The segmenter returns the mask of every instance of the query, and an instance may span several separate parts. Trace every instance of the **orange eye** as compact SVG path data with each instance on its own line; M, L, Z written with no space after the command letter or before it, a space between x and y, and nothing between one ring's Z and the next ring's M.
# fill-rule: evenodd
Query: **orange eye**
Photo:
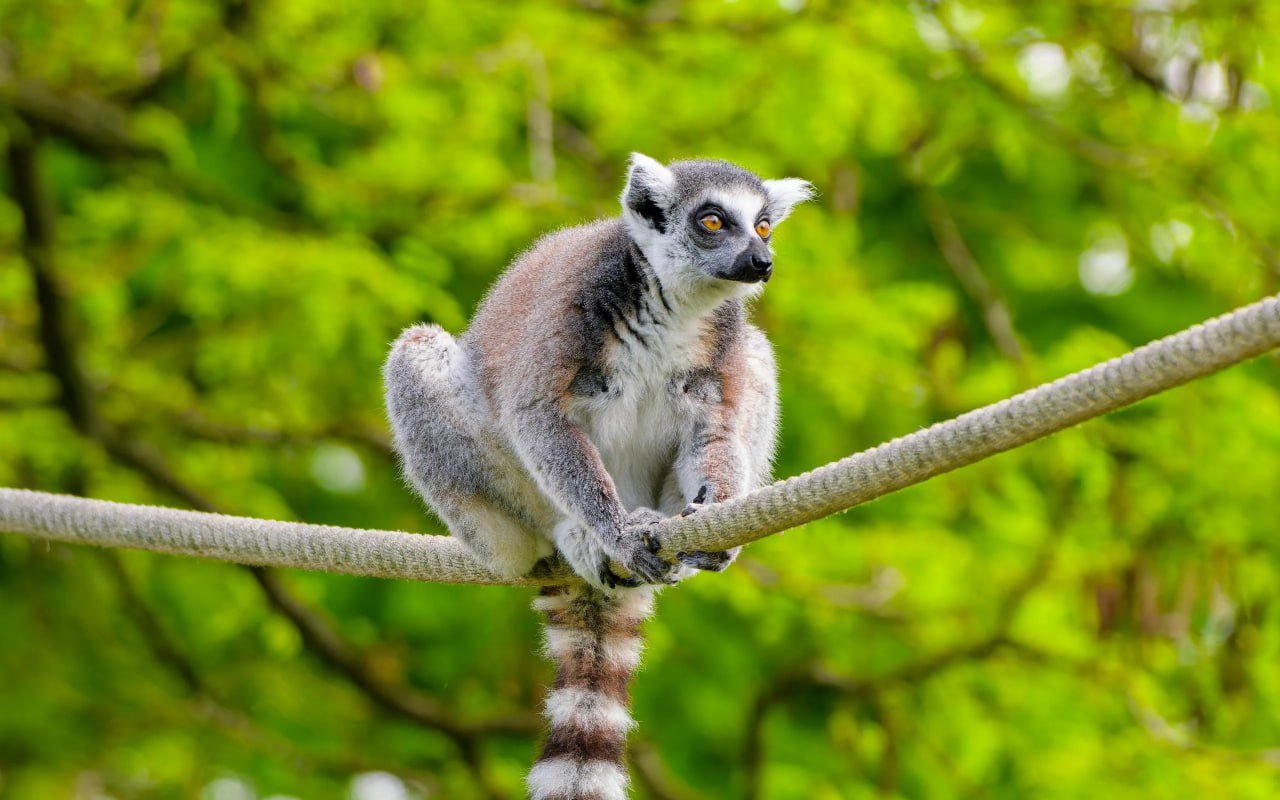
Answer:
M699 222L705 229L712 231L717 231L721 229L724 223L720 216L713 214L707 214L700 218Z
M762 220L756 224L755 229L758 235L762 238L767 238L771 231L771 226L768 220Z

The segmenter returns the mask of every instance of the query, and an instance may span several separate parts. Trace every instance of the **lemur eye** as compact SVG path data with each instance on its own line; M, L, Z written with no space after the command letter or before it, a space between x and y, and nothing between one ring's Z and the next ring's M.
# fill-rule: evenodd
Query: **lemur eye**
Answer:
M698 219L701 225L708 230L713 231L719 231L723 226L723 220L718 214L707 214Z
M758 235L762 238L767 238L771 231L771 223L767 220L762 220L756 224L755 229Z

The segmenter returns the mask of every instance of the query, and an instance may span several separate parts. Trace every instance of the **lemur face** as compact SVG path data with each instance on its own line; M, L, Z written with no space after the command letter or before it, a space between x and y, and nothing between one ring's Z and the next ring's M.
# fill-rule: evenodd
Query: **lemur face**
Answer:
M773 273L773 256L769 245L772 234L767 195L761 190L745 185L725 189L709 188L680 205L687 211L677 220L684 233L684 249L689 259L704 273L715 278L746 283L767 282Z
M773 273L773 258L770 244L774 226L789 214L794 205L813 196L810 183L797 179L766 181L744 169L723 161L678 161L666 166L638 153L633 155L627 186L623 194L623 216L630 232L650 260L667 261L685 278L714 282L726 281L748 284L767 282Z

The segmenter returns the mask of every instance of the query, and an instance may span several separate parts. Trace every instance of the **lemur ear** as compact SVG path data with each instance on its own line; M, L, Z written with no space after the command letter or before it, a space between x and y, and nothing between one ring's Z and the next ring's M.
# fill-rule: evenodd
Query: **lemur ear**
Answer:
M633 152L631 156L627 182L622 194L621 200L624 211L631 212L660 233L665 233L667 226L667 211L671 204L676 178L670 169L644 154Z
M772 223L776 224L788 216L795 205L812 199L817 193L810 182L796 178L775 179L763 181L768 198L769 217Z

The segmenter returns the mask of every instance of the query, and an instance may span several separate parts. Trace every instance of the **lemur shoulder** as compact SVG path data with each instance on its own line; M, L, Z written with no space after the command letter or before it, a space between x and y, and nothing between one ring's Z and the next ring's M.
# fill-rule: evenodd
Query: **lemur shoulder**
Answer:
M623 726L614 737L582 737L583 714L606 727L627 721L625 684L638 656L638 623L648 612L652 584L672 583L697 569L722 570L737 553L684 553L671 563L661 558L651 532L657 520L750 491L769 478L778 420L776 370L770 344L747 320L745 306L773 275L772 231L813 189L800 179L766 180L723 161L679 161L666 165L634 153L621 199L622 216L548 234L517 259L491 289L466 332L457 341L436 325L412 326L395 342L384 369L387 407L406 476L449 527L490 569L509 578L523 575L557 549L588 587L545 592L538 604L549 616L548 641L561 675L547 703L552 733L529 782L534 798L625 796L625 771L618 775ZM598 689L611 668L622 687L618 698ZM595 712L611 703L620 705L612 717ZM612 790L582 794L595 781Z

